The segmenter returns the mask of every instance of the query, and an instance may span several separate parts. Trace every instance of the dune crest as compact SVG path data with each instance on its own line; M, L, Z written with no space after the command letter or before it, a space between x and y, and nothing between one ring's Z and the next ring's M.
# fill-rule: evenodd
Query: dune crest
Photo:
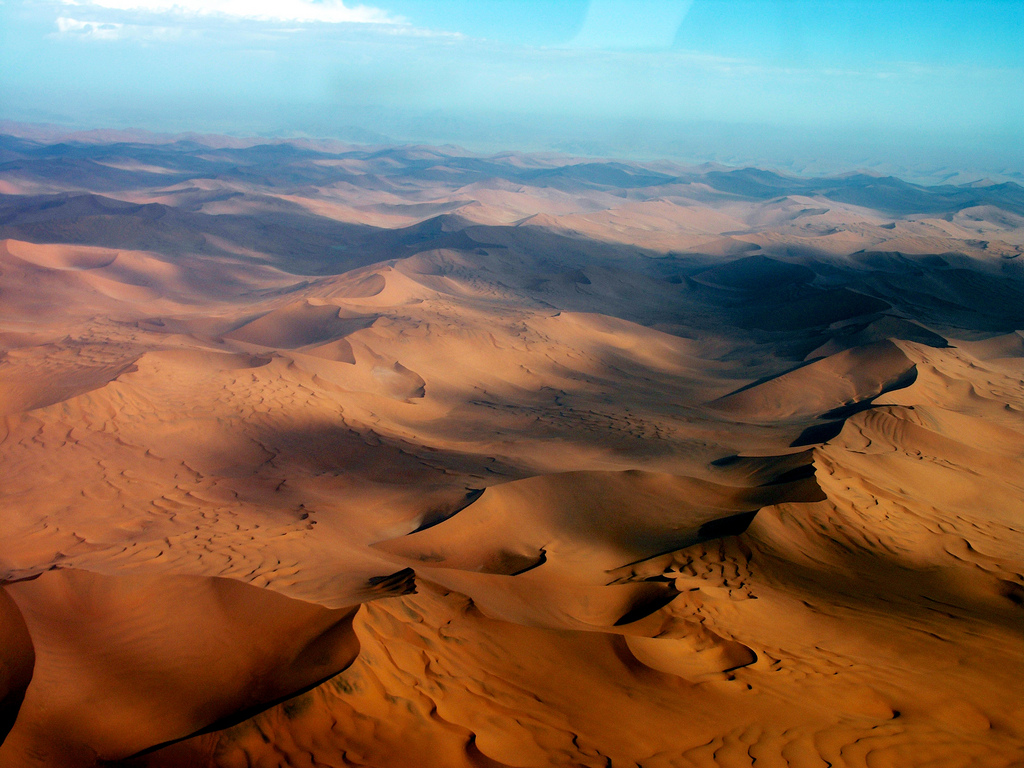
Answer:
M1015 183L924 186L864 173L807 179L754 168L686 167L510 153L485 157L446 147L377 147L210 138L112 145L99 136L62 145L4 136L0 236L0 766L47 768L305 765L447 768L850 766L1015 766L1022 752L1024 491L1024 194Z

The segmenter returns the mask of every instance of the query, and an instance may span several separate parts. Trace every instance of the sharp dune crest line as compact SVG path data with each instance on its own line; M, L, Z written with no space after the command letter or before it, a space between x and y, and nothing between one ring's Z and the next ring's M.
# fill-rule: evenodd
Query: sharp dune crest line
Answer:
M0 136L0 508L0 767L339 766L454 768L1021 766L1024 758L1024 275L1024 190L1014 184L927 187L861 174L807 180L754 169L682 168L524 155L473 156L453 149L221 143L65 144Z

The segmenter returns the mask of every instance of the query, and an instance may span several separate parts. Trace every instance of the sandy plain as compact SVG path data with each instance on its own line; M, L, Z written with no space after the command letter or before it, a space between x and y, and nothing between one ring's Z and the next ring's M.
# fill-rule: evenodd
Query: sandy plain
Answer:
M511 153L483 158L451 147L347 147L331 143L31 133L0 138L0 734L0 766L517 766L766 766L1024 766L1024 188L1009 182L923 187L865 173L810 180L757 169L693 168Z

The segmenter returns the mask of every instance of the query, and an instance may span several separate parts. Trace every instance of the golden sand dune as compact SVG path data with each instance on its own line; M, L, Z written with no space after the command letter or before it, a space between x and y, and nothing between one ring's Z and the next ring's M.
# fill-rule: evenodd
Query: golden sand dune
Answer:
M194 144L80 145L61 182L48 146L11 138L0 202L0 766L263 766L484 767L1017 766L1024 760L1024 642L1024 273L1023 198L1016 184L923 187L865 174L816 179L713 166L697 169L511 154L484 157L428 147L361 149L297 142L288 147L208 137Z
M270 347L293 349L304 347L314 347L338 340L355 331L372 325L376 316L362 316L351 313L344 317L340 307L323 304L312 304L307 300L273 310L269 313L247 323L225 335L225 338Z
M359 649L351 628L352 610L330 610L227 579L180 576L106 576L67 568L7 587L38 646L31 686L15 729L4 747L8 754L30 751L39 763L72 764L126 756L226 719L230 721L317 683L349 665Z
M796 482L809 487L796 489L785 483L753 488L716 485L706 481L634 470L625 472L585 472L550 474L492 487L456 515L399 539L375 544L377 548L432 567L511 575L542 566L545 573L554 566L583 583L606 581L605 573L619 567L683 548L725 530L743 530L747 515L780 498L816 497L813 480Z
M839 352L766 381L749 386L715 401L712 406L736 419L775 422L819 416L826 417L845 408L860 406L892 389L905 387L916 375L914 364L894 342L885 340Z

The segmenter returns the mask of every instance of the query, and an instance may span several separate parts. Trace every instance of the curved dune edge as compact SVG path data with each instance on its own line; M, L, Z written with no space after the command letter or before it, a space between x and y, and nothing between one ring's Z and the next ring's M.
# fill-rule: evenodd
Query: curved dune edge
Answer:
M34 580L6 585L4 597L19 608L38 650L32 682L12 731L0 748L0 764L17 764L19 754L31 753L39 763L74 765L124 758L164 742L179 739L244 712L261 709L336 674L351 664L360 648L350 626L356 609L328 610L230 580L180 576L107 576L70 569L47 572Z
M423 577L472 598L476 606L490 616L533 626L614 631L613 626L630 625L661 608L679 594L670 584L621 576L632 566L711 539L743 532L759 508L783 501L816 501L824 498L812 476L793 481L748 488L719 485L692 478L633 470L624 472L579 472L539 476L491 487L459 512L424 530L373 544L373 548L404 559Z
M1024 245L1019 190L1012 185L920 187L878 177L793 178L754 169L687 169L509 155L481 158L442 148L247 148L186 144L75 145L82 156L114 152L135 186L115 191L108 176L65 191L42 147L9 163L0 209L0 571L9 600L0 611L0 699L9 710L24 695L0 762L18 768L293 765L694 768L1016 765L1024 745L1020 702L1024 429ZM195 179L145 172L145 168L197 168Z
M16 722L25 694L33 675L35 663L35 651L31 635L16 602L11 599L6 590L0 587L0 652L0 744L5 739Z
M226 579L167 575L108 576L66 568L6 587L41 649L32 688L13 732L0 750L0 760L30 751L42 760L86 765L94 758L111 760L149 752L201 730L221 729L335 675L354 661L360 648L350 628L355 609L325 609ZM579 539L587 549L566 554L552 546L554 572L540 571L548 556L508 573L525 578L524 593L469 579L460 583L490 615L508 610L507 605L538 605L541 612L511 615L517 623L644 636L646 621L680 594L672 586L645 579L607 586L607 564L651 557L689 542L735 533L729 526L714 528L728 509L781 498L817 498L805 480L747 489L715 485L692 479L632 471L624 473L575 473L540 477L470 494L438 522L400 539L419 548L436 537L471 558L473 549L466 546L483 524L497 546L510 546L509 530L496 529L491 498L518 531L568 531L581 521L580 499L596 496L597 504L586 516L591 533ZM664 655L630 639L622 649L650 668L688 679L699 679L751 663L750 649L705 630L696 630L697 653L688 653L676 642L670 654L692 657L689 661L663 661ZM369 587L380 596L400 595L413 589L413 570L408 568L390 576L370 578ZM427 582L442 581L436 556L414 558ZM624 501L632 504L633 518L613 527L607 515L625 513ZM677 506L685 501L693 510L684 523ZM473 575L501 572L470 564ZM375 547L400 555L391 541ZM652 514L651 503L665 507L662 515ZM498 551L498 562L507 562L507 550ZM254 620L266 629L253 636ZM64 734L58 743L49 734ZM511 510L529 510L528 517ZM489 544L476 537L477 547Z
M753 385L714 401L711 407L739 420L778 421L819 416L829 418L829 414L871 400L895 388L903 388L914 365L895 342L884 340L836 353L764 382Z
M628 579L670 578L680 597L626 630L625 637L592 630L553 638L548 630L499 621L459 594L425 584L420 595L370 606L357 623L364 653L349 672L299 699L302 703L271 711L221 737L211 736L180 745L179 758L218 749L261 751L259 732L299 737L325 759L334 754L314 713L328 711L346 734L346 754L368 765L394 766L413 755L437 754L423 765L478 765L465 749L471 742L487 760L542 766L558 748L590 765L607 757L668 765L718 754L720 765L740 765L748 750L813 765L818 761L857 765L911 754L911 765L955 752L971 760L1012 761L1021 739L1011 690L966 682L1002 677L1019 637L1020 563L1011 541L1019 541L1019 496L1011 470L1021 459L1022 422L998 397L979 393L965 412L949 409L952 380L966 381L980 360L958 350L944 351L921 346L908 349L921 374L911 386L887 395L910 405L882 405L849 417L839 437L813 451L826 501L776 504L761 510L746 533L653 558L621 575ZM943 510L944 527L964 522L937 542L915 529L932 525L928 517L907 513L922 502ZM413 711L379 707L372 693L379 685L412 701ZM629 679L627 699L594 688L594 679ZM609 727L618 722L659 723L638 751L633 727ZM513 679L494 678L494 653L516 659ZM463 693L453 681L485 673L488 685ZM923 653L948 673L934 676L911 661ZM691 701L685 732L670 728L685 701ZM987 486L991 502L982 516L970 500ZM748 458L724 462L722 471L747 472ZM547 565L518 576L480 574L477 578L515 582ZM865 615L867 625L852 633L844 617ZM372 740L358 724L366 717L379 724ZM726 725L746 718L760 724L754 730ZM882 481L866 496L862 476ZM854 662L862 672L849 678L840 671ZM965 478L961 466L977 467L982 475ZM425 725L434 716L447 724L440 731ZM600 757L578 757L600 744ZM517 712L520 725L496 714ZM620 713L612 722L604 715L611 707ZM471 505L440 525L454 523ZM504 486L487 490L477 504Z

